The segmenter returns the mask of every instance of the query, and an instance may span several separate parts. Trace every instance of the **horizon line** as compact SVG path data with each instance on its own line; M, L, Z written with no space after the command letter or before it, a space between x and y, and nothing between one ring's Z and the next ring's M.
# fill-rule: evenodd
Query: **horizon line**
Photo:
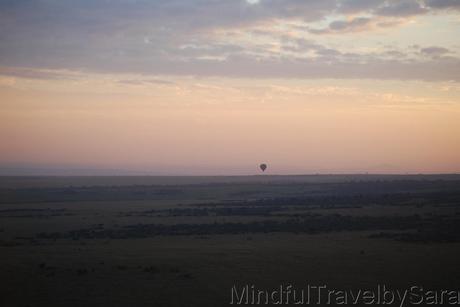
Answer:
M147 174L89 174L85 175L73 174L5 174L0 174L0 178L5 177L285 177L289 176L293 177L310 176L460 176L460 172L418 172L396 173L390 173L352 172L350 173L313 173L291 174L244 174L236 175L214 174L197 175L187 174L178 174L174 175L170 174L163 175Z

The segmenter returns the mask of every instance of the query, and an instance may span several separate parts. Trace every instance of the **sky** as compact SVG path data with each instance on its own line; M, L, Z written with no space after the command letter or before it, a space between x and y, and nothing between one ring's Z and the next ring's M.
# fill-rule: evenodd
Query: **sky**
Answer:
M460 0L246 0L0 0L0 174L140 174L163 175L246 175L259 174L258 164L267 162L269 174L361 173L460 173Z

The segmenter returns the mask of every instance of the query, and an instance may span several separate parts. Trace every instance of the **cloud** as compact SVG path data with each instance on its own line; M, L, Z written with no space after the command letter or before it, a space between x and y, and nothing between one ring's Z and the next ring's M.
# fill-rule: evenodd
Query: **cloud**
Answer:
M159 79L121 79L123 80L119 80L116 82L120 84L131 85L147 85L151 84L160 85L175 85L175 82L167 80Z
M377 8L373 11L376 15L396 17L404 17L418 15L427 13L428 9L423 6L420 1L410 0L395 0L391 1L386 1L384 5Z
M460 1L456 0L427 0L425 1L427 6L434 9L456 9L460 10Z
M439 57L447 54L450 53L449 49L442 47L430 46L432 47L421 48L420 51L422 54L427 55L433 57Z
M358 13L364 11L369 11L384 4L387 1L383 0L341 0L343 1L339 1L338 6L340 12L345 13Z
M361 1L363 0L353 1L348 0L342 2L339 6L339 11L347 13L365 13L370 14L366 17L357 17L345 20L336 20L331 22L327 28L317 29L309 29L309 32L315 34L333 34L351 32L367 31L378 28L386 28L402 24L405 18L412 16L425 14L430 11L419 1L411 0L385 1L379 0Z
M338 20L331 22L327 28L319 29L309 29L309 32L315 34L329 34L334 33L353 32L357 31L364 30L371 24L372 20L371 18L363 17L358 17L350 20Z
M0 75L2 75L27 79L32 79L55 80L74 80L78 79L78 75L76 73L65 71L50 70L42 69L37 69L17 67L0 67Z
M110 0L56 1L52 0L16 0L0 2L0 65L4 67L3 74L31 78L67 78L56 72L69 70L83 72L116 73L129 73L151 75L182 75L250 77L353 78L397 78L459 80L459 73L451 70L459 65L454 53L449 53L449 58L439 50L419 51L430 59L413 59L409 63L403 57L382 52L352 52L304 38L283 36L276 33L281 25L294 22L305 25L304 32L320 34L341 34L399 25L406 17L423 14L436 10L457 7L456 2L427 0L425 5L423 1L407 0L400 1L386 0L262 0L251 3L245 0ZM333 20L323 29L317 25L326 20ZM437 71L429 75L430 68ZM23 69L13 67L29 67Z

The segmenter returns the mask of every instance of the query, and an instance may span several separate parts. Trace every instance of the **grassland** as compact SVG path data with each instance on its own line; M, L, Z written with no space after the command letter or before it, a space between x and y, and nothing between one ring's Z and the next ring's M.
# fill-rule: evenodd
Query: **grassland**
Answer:
M397 289L417 285L435 289L460 289L460 176L452 175L413 176L379 175L315 175L307 176L188 177L0 177L0 302L2 306L228 306L233 285L255 284L260 288L274 288L281 284L326 284L331 287L348 288L362 288L385 284Z

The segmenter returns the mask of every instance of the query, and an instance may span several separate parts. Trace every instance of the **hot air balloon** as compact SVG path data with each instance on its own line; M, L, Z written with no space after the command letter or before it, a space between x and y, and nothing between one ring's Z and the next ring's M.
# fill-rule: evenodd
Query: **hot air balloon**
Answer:
M260 169L264 172L266 170L267 166L266 164L260 164Z

